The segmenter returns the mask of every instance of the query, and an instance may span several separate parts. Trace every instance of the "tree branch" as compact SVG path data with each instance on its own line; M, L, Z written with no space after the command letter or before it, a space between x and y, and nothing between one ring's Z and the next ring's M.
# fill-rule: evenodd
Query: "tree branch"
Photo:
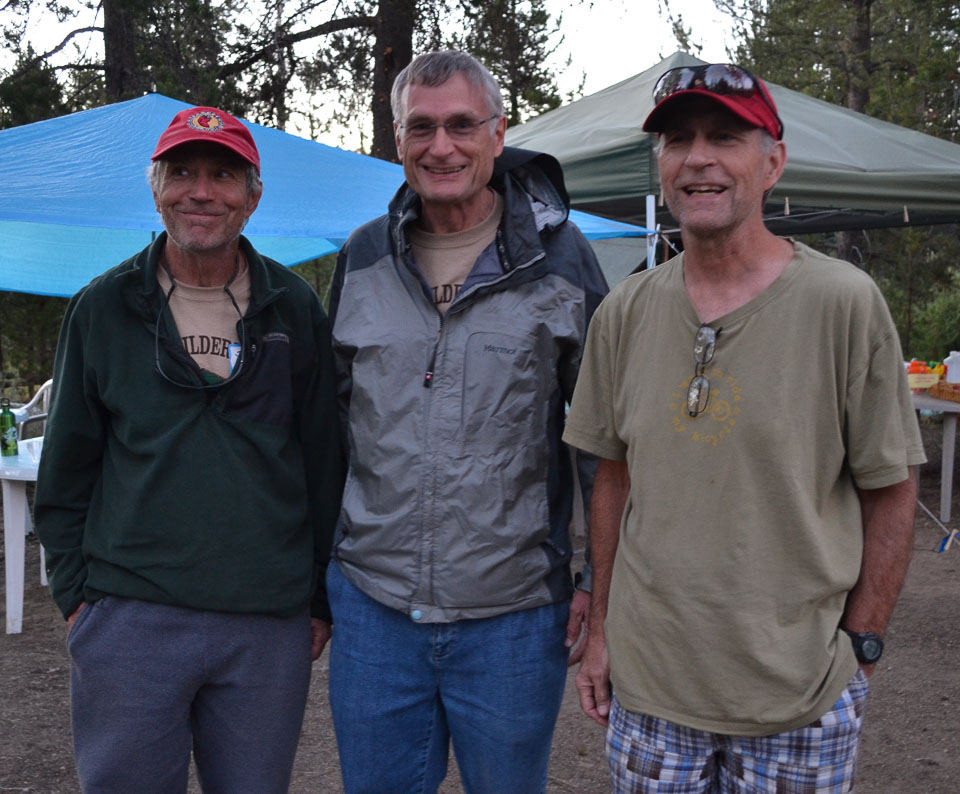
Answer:
M104 71L104 65L101 63L74 63L70 64L64 64L51 67L54 71L62 71L66 70L79 71Z
M282 48L319 36L351 28L374 28L376 20L373 16L363 15L332 20L297 33L292 33L276 38L273 42L238 60L221 68L217 75L218 79L223 79L240 73L278 48Z
M22 76L43 61L63 50L72 39L79 34L93 32L103 32L103 28L96 26L79 28L70 32L56 47L46 52L36 56L23 64L4 79L3 82L10 82L15 80Z

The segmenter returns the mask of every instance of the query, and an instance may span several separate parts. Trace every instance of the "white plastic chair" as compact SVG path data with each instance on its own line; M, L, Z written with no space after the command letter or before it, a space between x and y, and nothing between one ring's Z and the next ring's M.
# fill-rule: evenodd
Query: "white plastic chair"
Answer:
M23 439L25 426L38 422L45 422L48 411L52 385L52 379L48 379L38 390L30 401L17 409L17 415L19 420L17 424L18 432L18 440Z

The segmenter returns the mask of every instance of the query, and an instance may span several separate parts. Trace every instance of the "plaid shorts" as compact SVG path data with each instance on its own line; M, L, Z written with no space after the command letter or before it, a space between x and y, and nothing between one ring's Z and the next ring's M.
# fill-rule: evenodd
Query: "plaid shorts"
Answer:
M614 698L606 740L606 750L611 776L611 790L619 794L844 794L853 791L862 715L869 684L862 670L858 671L831 710L811 724L800 729L764 737L742 737L712 733L681 726L655 717L629 712Z

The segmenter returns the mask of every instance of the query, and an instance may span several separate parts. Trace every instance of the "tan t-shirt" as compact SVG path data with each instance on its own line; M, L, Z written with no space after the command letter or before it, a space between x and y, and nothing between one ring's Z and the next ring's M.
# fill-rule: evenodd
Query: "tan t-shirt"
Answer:
M169 306L184 347L201 369L223 379L230 375L239 350L238 320L248 307L250 295L250 281L249 270L241 256L240 271L229 286L237 304L235 308L223 286L209 287L200 287L177 282L169 301ZM166 295L171 283L168 273L162 268L158 268L158 282Z
M703 730L738 735L766 735L805 726L830 709L858 667L848 638L838 630L847 595L859 577L863 526L855 485L868 490L898 483L925 458L906 382L898 337L881 294L868 275L796 243L794 258L778 279L754 300L710 324L721 330L712 362L705 368L711 390L706 412L693 419L686 414L685 395L694 371L693 341L700 323L683 285L683 257L624 281L610 293L594 315L564 436L566 442L608 459L627 460L631 483L613 570L606 629L614 690L625 708Z
M489 215L479 224L464 231L448 234L435 234L426 232L413 225L409 232L409 239L416 264L433 292L435 306L439 312L445 313L459 292L480 254L495 239L503 211L503 200L499 193L492 191L495 197L494 205Z

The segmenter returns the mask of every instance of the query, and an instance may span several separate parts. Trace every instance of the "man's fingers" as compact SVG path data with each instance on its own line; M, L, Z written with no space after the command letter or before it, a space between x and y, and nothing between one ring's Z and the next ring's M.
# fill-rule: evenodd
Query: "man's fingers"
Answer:
M588 627L588 617L590 601L590 595L577 589L574 594L570 607L570 614L566 630L565 646L572 649L585 633ZM586 644L584 641L571 657L568 664L574 664L579 661L583 654L583 648Z
M586 642L583 641L573 647L568 659L568 666L572 666L579 663L582 660L586 646Z
M85 601L80 603L76 610L68 617L66 622L68 632L72 627L73 623L74 623L81 612L87 605Z
M569 648L573 647L580 638L582 630L585 626L585 621L582 615L571 612L567 625L566 630L565 646Z
M595 691L596 710L598 714L602 719L602 724L607 724L611 706L611 702L609 684L605 683L604 685L596 686Z
M602 726L606 726L608 722L609 710L609 693L606 684L598 684L587 674L582 671L577 675L576 682L581 708L586 715Z
M313 661L317 660L321 654L326 644L329 640L332 634L332 628L330 624L318 619L311 618L311 652Z
M576 642L579 637L580 631L580 625L575 622L573 615L571 615L571 618L567 625L566 630L565 646L568 648L572 647Z

